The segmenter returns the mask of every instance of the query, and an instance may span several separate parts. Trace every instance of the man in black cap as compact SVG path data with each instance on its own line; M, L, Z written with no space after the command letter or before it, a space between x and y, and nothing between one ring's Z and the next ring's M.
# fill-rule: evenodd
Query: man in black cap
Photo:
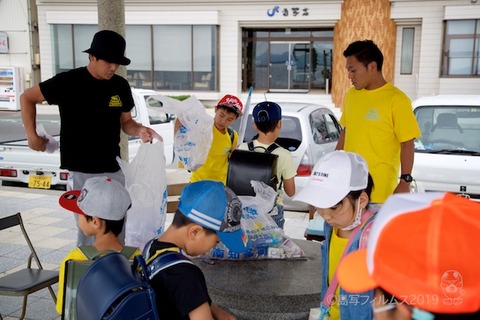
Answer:
M89 63L86 67L82 67L58 74L51 78L25 91L20 97L22 118L30 148L39 151L45 151L47 140L36 133L36 104L45 101L59 106L61 125L60 131L61 161L61 168L69 170L73 185L68 186L76 190L82 188L85 181L91 177L105 175L124 184L124 177L115 158L120 155L120 129L128 135L138 136L145 142L151 140L156 131L139 124L132 119L130 111L134 105L131 89L127 81L122 77L115 74L120 65L128 65L131 61L124 56L126 43L123 37L114 31L102 30L95 34L90 48L84 51L89 54ZM77 246L93 244L93 239L87 239L80 230L78 231Z

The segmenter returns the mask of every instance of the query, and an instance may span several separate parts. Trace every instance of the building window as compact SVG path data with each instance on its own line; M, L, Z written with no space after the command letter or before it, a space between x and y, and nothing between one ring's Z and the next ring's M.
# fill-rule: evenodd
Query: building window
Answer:
M139 88L162 90L188 90L217 91L218 50L217 45L217 26L206 25L192 26L162 26L140 25L127 25L126 30L126 56L132 60L131 64L127 66L127 78L131 86ZM97 25L54 25L52 29L54 60L54 73L62 72L88 64L88 55L82 52L90 47L93 36L98 30Z
M130 65L127 66L127 79L132 87L151 89L156 89L156 84L152 70L152 27L145 25L130 26L127 26L125 32L127 45L125 54L131 61Z
M242 91L247 92L251 86L256 90L275 91L293 91L302 92L310 90L328 89L331 79L333 40L333 29L329 28L325 29L319 28L310 29L294 28L277 28L267 29L263 28L257 29L243 28L242 33Z
M412 74L413 66L414 41L415 28L409 28L403 28L402 33L401 61L400 72L401 74L410 75Z
M479 64L480 56L480 20L451 20L445 22L445 39L443 53L443 58L441 74L443 76L468 77L480 75L480 68Z
M90 47L93 36L98 30L96 26L90 25L53 25L53 50L54 72L57 73L67 71L74 68L88 64L88 55L82 52Z

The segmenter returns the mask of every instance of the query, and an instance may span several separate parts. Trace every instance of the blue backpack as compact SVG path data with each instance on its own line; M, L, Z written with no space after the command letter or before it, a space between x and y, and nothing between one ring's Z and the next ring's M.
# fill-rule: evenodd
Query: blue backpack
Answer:
M76 301L77 319L94 320L121 320L125 319L134 320L159 320L154 291L148 281L158 272L177 263L192 263L188 258L177 252L169 252L149 260L148 267L142 255L135 256L132 265L126 257L119 253L113 252L98 258L84 273L78 284Z

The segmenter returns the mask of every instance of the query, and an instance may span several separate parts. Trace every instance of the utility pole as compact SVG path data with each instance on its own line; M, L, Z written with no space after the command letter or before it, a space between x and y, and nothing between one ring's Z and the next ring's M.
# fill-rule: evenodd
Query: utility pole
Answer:
M97 0L98 20L98 26L99 30L104 30L106 29L115 31L125 38L125 0ZM123 160L128 161L128 136L121 130L120 149L120 155ZM127 75L126 66L120 66L117 71L117 74L125 78Z

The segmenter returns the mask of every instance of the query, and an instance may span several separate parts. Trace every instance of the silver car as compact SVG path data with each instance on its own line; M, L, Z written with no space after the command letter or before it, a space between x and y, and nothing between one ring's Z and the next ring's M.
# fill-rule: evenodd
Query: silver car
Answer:
M282 107L282 126L279 137L276 142L283 147L291 152L297 172L295 179L296 194L306 185L312 169L317 160L325 154L334 150L340 135L341 127L336 117L331 109L322 105L306 103L276 102ZM285 210L308 211L308 205L302 202L294 201L284 193L284 200ZM252 125L253 119L250 111L245 133L244 142L251 141L257 133ZM237 120L232 126L238 133L241 120ZM255 104L252 103L251 111Z

